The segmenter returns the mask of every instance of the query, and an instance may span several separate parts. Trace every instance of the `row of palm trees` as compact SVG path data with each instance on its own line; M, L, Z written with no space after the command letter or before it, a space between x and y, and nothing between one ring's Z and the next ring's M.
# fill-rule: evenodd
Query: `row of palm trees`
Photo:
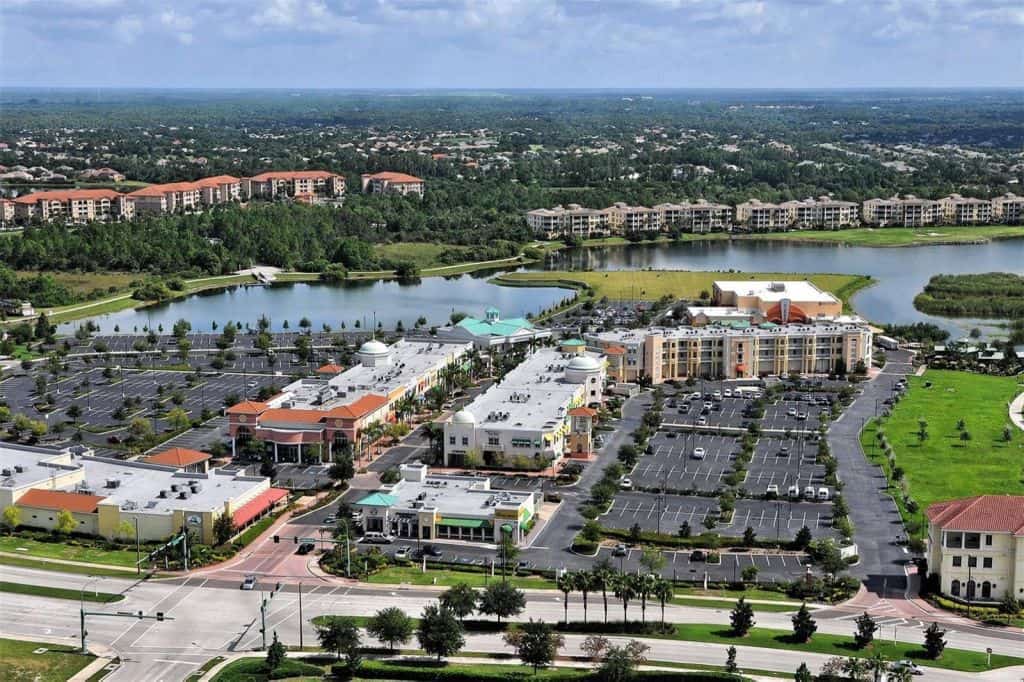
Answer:
M557 588L563 593L565 621L568 625L568 608L569 596L573 591L581 594L585 624L587 620L588 595L600 593L603 601L604 623L608 623L608 594L621 601L623 612L623 624L628 623L628 607L631 601L640 599L641 615L641 622L646 624L646 611L649 600L659 602L661 610L661 625L665 625L665 605L674 598L674 586L672 582L653 573L643 574L628 574L615 571L607 561L602 561L592 568L565 572L556 577Z

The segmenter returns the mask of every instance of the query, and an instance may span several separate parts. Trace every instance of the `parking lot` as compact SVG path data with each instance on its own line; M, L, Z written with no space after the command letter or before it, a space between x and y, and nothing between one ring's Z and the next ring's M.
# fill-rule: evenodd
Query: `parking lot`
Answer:
M681 490L716 491L722 486L721 480L731 469L738 447L735 436L728 436L687 433L679 434L660 433L650 440L653 453L642 457L630 476L635 487ZM695 452L702 455L698 459Z
M769 486L777 486L777 493L784 496L788 494L790 486L797 486L801 493L807 485L823 486L825 474L825 467L815 463L816 444L799 439L790 439L762 436L757 442L742 488L751 495L766 495Z

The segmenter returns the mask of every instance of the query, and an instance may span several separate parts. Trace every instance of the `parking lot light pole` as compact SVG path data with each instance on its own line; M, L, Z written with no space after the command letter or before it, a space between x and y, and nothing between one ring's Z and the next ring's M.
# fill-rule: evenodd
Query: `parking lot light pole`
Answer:
M303 623L304 625L302 606L302 588L303 584L300 580L298 584L298 606L299 628L299 646L300 652L303 648Z

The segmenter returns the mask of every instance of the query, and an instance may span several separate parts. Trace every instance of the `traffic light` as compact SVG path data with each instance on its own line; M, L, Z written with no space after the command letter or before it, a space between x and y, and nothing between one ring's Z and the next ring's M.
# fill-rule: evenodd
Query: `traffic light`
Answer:
M298 544L299 543L299 539L298 536L294 536L293 539L294 544Z
M164 621L164 612L157 612L156 615L156 620L159 621Z
M280 542L280 536L278 535L274 535L273 538L272 537L274 543L277 544Z

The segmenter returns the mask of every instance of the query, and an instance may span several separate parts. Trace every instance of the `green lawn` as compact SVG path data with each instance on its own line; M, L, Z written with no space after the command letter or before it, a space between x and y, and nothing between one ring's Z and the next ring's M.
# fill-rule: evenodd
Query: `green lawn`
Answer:
M43 542L15 535L0 537L0 551L14 553L17 557L58 559L125 567L134 568L136 560L136 551L132 550L108 550L92 547L75 545L58 542Z
M96 289L108 290L111 286L119 290L126 290L130 283L143 278L143 274L120 272L87 272L65 271L23 271L17 271L18 277L31 277L41 274L51 275L58 283L79 294L86 294Z
M682 606L726 610L730 610L734 607L736 602L733 600L721 600L699 599L689 598L684 595L675 597L671 603L675 605ZM781 603L766 604L758 603L750 604L755 612L785 612L796 611L799 607ZM611 609L611 601L609 606Z
M910 228L862 228L833 231L802 231L738 236L740 239L829 243L856 246L883 247L893 247L982 242L997 239L1024 238L1024 226L944 226L942 227Z
M1024 434L1014 428L1012 442L1003 442L1002 431L1009 422L1007 404L1023 387L1016 379L942 370L929 370L921 377L910 377L908 395L896 405L882 427L895 453L896 465L904 469L911 497L924 509L933 502L985 493L1024 494ZM875 438L875 426L868 426L862 435L862 442L870 458L888 468ZM964 418L971 440L962 442L957 420ZM919 419L926 419L928 437L922 442L918 437ZM931 388L923 387L926 382L931 382Z
M26 558L18 556L0 556L0 565L14 566L39 570L51 571L81 575L112 577L122 577L134 575L134 572L123 569L107 568L102 568L86 565L47 562L42 560Z
M389 567L371 575L367 582L377 584L391 584L406 583L416 585L428 585L449 586L460 583L464 583L474 587L482 587L488 582L501 580L500 571L492 578L488 573L429 568L424 574L417 565L408 567ZM554 589L554 581L538 577L517 577L509 579L516 587L526 589Z
M11 593L62 599L81 600L97 603L111 603L123 600L123 595L119 594L100 592L89 590L84 591L79 590L6 582L0 582L0 593Z
M374 247L375 252L378 257L396 261L409 261L422 269L440 265L438 258L442 252L449 250L460 250L464 252L466 260L472 260L472 253L467 249L439 243L419 242L406 242L408 243L381 244Z
M72 677L88 665L94 657L81 654L71 647L51 644L5 639L0 639L0 678L6 682L64 682ZM45 653L37 654L32 652L40 648L48 649Z
M586 284L594 289L596 299L606 297L613 300L639 299L653 301L667 295L676 298L696 298L703 292L711 292L713 282L720 279L781 280L794 280L807 279L823 290L831 292L846 303L856 291L872 283L871 278L865 276L837 274L751 273L728 273L705 271L646 270L642 271L579 271L521 272L505 274L491 280L499 284L538 286L570 286L574 283Z

